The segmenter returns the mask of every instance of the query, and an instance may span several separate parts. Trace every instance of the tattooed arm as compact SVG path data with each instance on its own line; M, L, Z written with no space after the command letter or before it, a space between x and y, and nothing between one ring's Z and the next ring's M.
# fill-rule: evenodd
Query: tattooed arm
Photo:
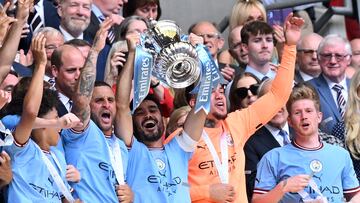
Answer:
M108 33L109 28L111 27L113 23L111 19L107 18L100 26L99 30L97 32L94 40L93 45L90 50L84 66L81 71L78 83L77 83L75 92L72 99L73 103L72 111L81 121L84 125L72 128L77 131L82 131L88 124L90 120L90 102L92 95L96 78L96 65L99 52L103 49L105 45L105 41Z

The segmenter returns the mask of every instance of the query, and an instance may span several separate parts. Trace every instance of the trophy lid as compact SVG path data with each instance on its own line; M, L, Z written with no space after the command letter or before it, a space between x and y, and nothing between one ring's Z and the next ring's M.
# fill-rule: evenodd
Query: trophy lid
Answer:
M161 47L164 47L170 44L171 43L179 42L180 40L181 29L179 27L174 21L168 20L162 20L154 23L152 28L151 29L154 34L153 36L154 38Z

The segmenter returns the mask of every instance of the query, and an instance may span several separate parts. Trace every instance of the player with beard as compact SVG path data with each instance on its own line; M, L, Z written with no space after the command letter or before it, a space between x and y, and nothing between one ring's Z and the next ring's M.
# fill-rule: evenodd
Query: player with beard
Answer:
M121 137L129 148L130 146L127 179L128 183L134 192L134 202L148 203L157 202L190 202L190 197L189 188L187 183L188 173L188 162L192 154L201 135L202 127L205 121L205 113L201 110L195 114L193 109L189 114L185 122L183 131L177 131L174 139L164 146L161 138L165 131L161 113L159 106L159 102L151 96L146 97L134 112L133 116L131 116L129 105L132 82L133 68L133 64L135 56L135 50L136 42L140 39L137 34L127 36L129 50L128 59L118 78L118 83L122 88L117 88L117 106L116 125L115 133ZM200 37L192 35L195 41L203 41Z
M359 202L350 199L360 191L359 183L357 179L349 153L343 148L325 143L320 139L319 124L322 119L322 114L320 111L320 104L319 97L314 88L308 85L300 84L295 86L286 105L289 115L288 120L289 124L294 130L294 135L292 143L279 148L276 148L265 154L259 162L252 202L256 203L271 202L289 203L302 202L314 203L337 202L344 202L344 200L351 202Z
M243 149L245 143L254 132L265 124L284 106L291 91L292 83L294 72L296 53L296 44L300 37L300 31L304 21L301 19L294 17L290 14L287 18L284 29L285 35L287 40L284 49L282 60L270 91L247 108L227 114L226 101L223 88L218 88L211 94L211 110L206 120L204 131L195 151L189 163L189 179L191 198L192 202L234 202L241 203L248 202L246 192L244 168L245 160Z
M133 196L129 187L123 183L125 177L127 165L127 149L122 141L117 138L112 132L113 119L116 111L115 104L115 98L110 86L99 83L94 89L94 85L96 74L96 63L99 52L103 49L108 31L112 24L112 19L106 19L100 26L100 28L96 35L93 45L90 50L84 66L81 71L72 99L74 103L72 110L74 114L78 116L84 125L81 127L76 127L70 130L62 130L62 136L66 158L67 162L76 166L81 173L83 179L78 183L73 185L76 192L75 196L80 197L85 202L101 202L114 203L123 202L127 203L132 202Z

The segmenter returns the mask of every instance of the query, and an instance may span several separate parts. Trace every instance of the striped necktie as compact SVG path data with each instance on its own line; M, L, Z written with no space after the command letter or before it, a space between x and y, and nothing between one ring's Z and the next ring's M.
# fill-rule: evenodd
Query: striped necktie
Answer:
M346 100L345 102L344 96L342 92L343 88L344 89L341 85L337 84L336 84L331 88L337 92L337 99L338 109L340 114L342 118L344 118L345 112Z
M290 143L291 142L288 137L288 133L284 130L281 129L279 132L279 134L283 139L283 146L284 146Z
M34 9L34 12L29 15L30 24L29 24L31 32L33 33L37 31L39 28L44 27L44 24L41 18L39 13L38 13L36 9Z
M110 44L112 44L114 42L115 36L114 29L115 28L111 27L108 32L107 38L107 42ZM101 21L102 23L105 19L105 16L100 16L99 18Z

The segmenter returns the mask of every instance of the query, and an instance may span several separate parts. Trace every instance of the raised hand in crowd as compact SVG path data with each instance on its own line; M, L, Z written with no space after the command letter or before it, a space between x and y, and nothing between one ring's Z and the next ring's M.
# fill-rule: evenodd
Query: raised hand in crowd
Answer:
M66 180L70 182L76 182L76 183L80 181L81 179L81 175L79 171L78 172L77 168L72 165L67 165L66 170Z
M111 14L109 17L112 19L113 23L113 24L120 25L121 23L124 19L124 17L120 15L116 14Z
M285 43L284 29L283 28L281 25L276 24L274 25L273 26L274 32L274 36L278 44L279 43L283 43L281 44Z
M30 32L30 28L28 24L24 24L21 35L21 38L26 38Z
M111 60L111 73L114 75L118 75L118 71L120 65L122 68L126 61L126 51L120 50L118 50L112 55Z
M31 50L29 50L25 55L25 51L22 49L20 49L19 52L19 60L18 62L24 66L29 66L33 64L33 56Z
M82 130L86 127L90 120L90 102L92 95L94 87L94 83L96 78L96 64L99 52L104 48L108 31L113 24L113 20L107 17L100 25L100 27L96 34L95 39L94 37L93 45L90 50L84 66L82 70L79 78L79 82L77 83L75 93L73 98L72 98L74 106L73 105L72 111L80 120L84 124L80 127L74 127L75 130Z
M232 81L234 79L235 75L235 69L232 68L228 66L223 67L220 71L221 75L223 76L225 80L230 81Z
M11 160L9 155L4 151L2 151L0 155L0 189L11 182L13 176L11 168Z
M0 45L1 45L6 36L7 33L12 23L16 21L17 20L13 17L8 16L6 13L10 5L10 2L8 2L3 6L5 7L0 7Z
M116 188L116 192L119 202L124 203L132 203L134 199L134 195L130 187L126 184L124 185L117 185Z
M38 68L43 66L46 65L47 61L46 53L45 48L46 37L42 34L38 34L40 35L34 37L31 44L31 50L34 60L35 64L35 68Z
M192 45L195 46L199 44L204 44L204 39L201 37L193 33L190 33L189 36L189 40Z
M10 70L12 64L16 55L20 40L23 27L27 22L30 10L31 9L33 8L33 1L31 0L19 0L18 3L17 11L16 16L16 21L13 22L6 36L1 48L0 49L0 83L2 82Z
M104 48L106 42L106 38L108 34L108 31L114 23L113 19L107 17L100 25L100 27L95 36L93 43L93 45L90 51L93 50L99 52ZM89 52L89 54L88 57L90 54Z
M296 17L292 14L294 13L290 13L287 17L284 23L284 27L285 43L288 45L296 45L299 40L301 36L301 28L304 23L304 21L302 18Z

